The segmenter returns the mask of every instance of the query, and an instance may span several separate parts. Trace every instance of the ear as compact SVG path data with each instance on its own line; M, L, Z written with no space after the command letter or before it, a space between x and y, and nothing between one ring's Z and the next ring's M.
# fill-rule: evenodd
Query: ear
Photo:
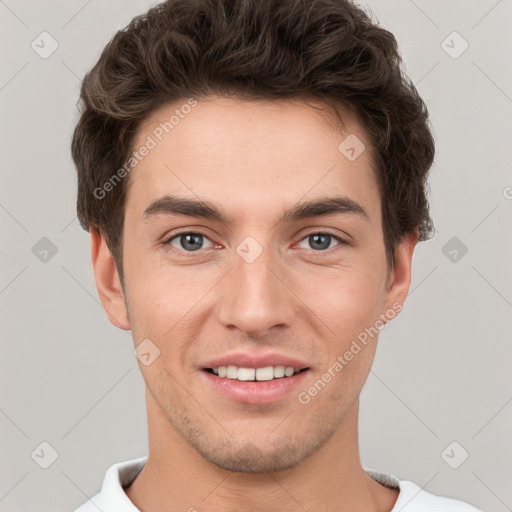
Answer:
M419 238L419 232L415 231L405 235L395 252L395 264L389 275L387 283L387 290L384 303L385 311L392 309L396 309L398 303L401 309L409 291L411 279L412 259L413 253Z
M96 285L100 299L107 315L111 323L120 329L129 330L130 326L124 295L116 265L104 238L97 230L91 228L89 232L91 240L91 255Z

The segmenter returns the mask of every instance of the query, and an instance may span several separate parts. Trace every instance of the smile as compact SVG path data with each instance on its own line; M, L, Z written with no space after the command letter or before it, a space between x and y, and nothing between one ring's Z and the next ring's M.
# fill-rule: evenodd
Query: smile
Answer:
M240 367L233 365L223 366L205 369L219 377L241 381L270 381L276 379L291 377L295 375L308 368L296 369L292 367L279 365L275 366L268 366L257 368Z
M206 380L205 384L213 391L216 396L221 396L235 402L249 404L260 405L274 403L280 400L287 399L294 395L304 387L304 381L310 373L310 368L296 368L279 365L254 368L229 365L202 369L202 374Z

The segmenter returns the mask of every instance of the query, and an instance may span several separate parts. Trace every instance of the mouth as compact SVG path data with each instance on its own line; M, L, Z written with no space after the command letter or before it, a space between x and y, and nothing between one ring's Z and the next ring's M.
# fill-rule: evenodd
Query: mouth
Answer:
M268 366L256 368L240 367L232 365L207 368L203 370L220 378L235 380L243 382L266 382L278 379L286 379L305 371L309 370L309 367L301 368L295 368L291 366L275 365L277 366Z
M296 367L279 365L273 366L249 367L241 367L232 365L202 368L207 387L214 392L213 399L220 397L238 403L258 405L275 403L281 400L289 399L295 393L304 388L304 381L311 371L311 367Z

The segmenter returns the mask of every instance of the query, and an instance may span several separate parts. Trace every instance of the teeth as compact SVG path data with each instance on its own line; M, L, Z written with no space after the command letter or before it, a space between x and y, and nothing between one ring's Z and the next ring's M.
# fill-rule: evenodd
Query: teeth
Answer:
M232 365L212 368L213 373L222 378L225 378L242 381L269 381L274 379L293 376L301 370L296 370L292 367L286 367L281 365L275 366L270 366L259 368L251 368L239 367Z
M294 373L294 369L290 367L285 367L284 373L286 377L289 377L293 375Z
M230 379L238 379L238 367L234 366L227 366L226 369L226 377Z
M275 366L274 369L274 378L281 378L285 376L285 367L283 366Z
M259 368L255 370L255 377L257 381L265 381L272 380L274 377L274 369L271 365L267 367Z
M238 380L245 381L251 381L255 379L256 370L252 368L239 368L238 371Z

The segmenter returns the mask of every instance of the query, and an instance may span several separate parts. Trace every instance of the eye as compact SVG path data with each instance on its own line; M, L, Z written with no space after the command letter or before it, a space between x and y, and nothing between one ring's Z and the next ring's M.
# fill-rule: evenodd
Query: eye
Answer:
M183 232L174 235L165 242L166 245L169 245L174 248L180 250L187 252L193 252L202 249L214 247L213 243L205 234L198 232ZM207 247L203 246L205 239L211 244Z
M305 247L301 246L301 248L312 249L315 251L324 251L330 248L331 243L334 239L337 243L336 245L340 245L346 243L343 239L335 235L327 233L317 232L319 233L313 233L302 239L299 245L305 241L309 244L309 247Z

